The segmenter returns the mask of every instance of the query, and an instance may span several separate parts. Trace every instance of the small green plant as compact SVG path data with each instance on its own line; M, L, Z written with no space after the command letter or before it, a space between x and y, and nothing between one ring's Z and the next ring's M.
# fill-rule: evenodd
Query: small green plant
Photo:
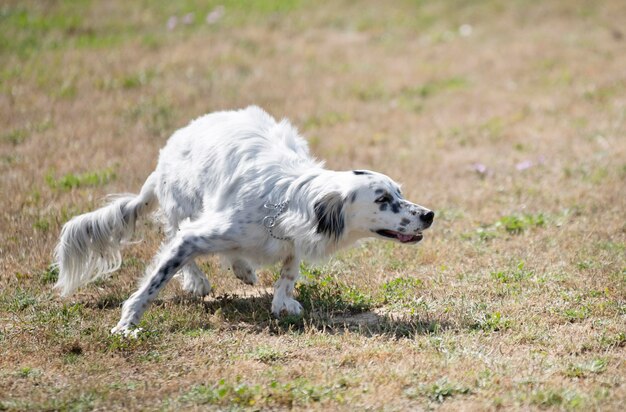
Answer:
M46 232L49 230L50 226L50 220L44 217L39 218L33 222L33 228L42 232Z
M9 143L14 145L18 145L24 141L28 138L29 134L27 129L16 129L2 135L0 138L0 141Z
M415 87L410 87L403 90L401 95L413 97L418 97L425 99L439 93L460 89L465 87L469 84L466 79L459 77L452 77L450 78L431 81Z
M432 401L440 403L443 403L446 399L458 394L469 394L471 390L467 387L463 386L459 384L449 382L447 378L443 378L430 385L422 387L422 392Z
M130 75L123 77L120 82L123 89L131 89L140 87L148 84L155 74L154 70L147 70L145 71L141 71L138 73Z
M149 363L157 363L161 361L161 354L159 351L155 350L151 350L147 352L146 353L139 356L139 360Z
M509 283L520 282L526 279L530 278L534 275L534 271L529 271L524 269L526 262L520 261L517 266L515 270L511 271L499 271L491 272L491 277L496 280L502 283Z
M320 115L312 116L305 121L304 125L304 129L316 129L322 127L331 127L349 120L349 118L346 114L335 112L330 112Z
M55 283L58 279L59 271L57 266L53 264L50 264L46 270L41 273L40 277L40 281L44 284L48 284Z
M476 229L476 235L480 241L486 242L496 237L497 235L496 231L491 230L487 227L488 228L479 227L481 228Z
M541 227L545 225L545 219L544 214L540 213L535 215L530 214L518 215L514 214L514 215L503 216L495 225L497 227L501 227L511 234L520 234L526 230L533 227Z
M485 224L473 231L461 235L463 238L468 240L477 239L481 241L488 241L499 236L499 232L503 232L513 235L518 235L532 228L544 227L546 224L546 216L542 213L537 214L515 214L503 216L499 220L492 224Z
M565 372L566 376L574 378L583 378L591 374L599 374L603 373L606 369L607 365L607 360L604 358L596 358L586 363L572 364L569 365Z
M530 397L530 403L538 406L542 408L558 407L559 406L566 407L567 409L571 409L582 406L584 399L579 394L574 391L566 389L554 390L556 389L538 389L533 391Z
M563 314L568 321L574 323L572 322L577 322L586 319L590 315L591 311L588 306L581 306L577 308L572 308L564 310Z
M360 85L354 88L354 93L358 99L365 102L378 101L384 100L388 97L388 93L383 85L374 83L364 86Z
M182 398L183 402L198 404L225 404L236 405L244 407L250 407L255 405L261 391L261 387L257 385L250 385L240 382L232 384L223 379L213 385L199 385L194 387L186 394Z
M15 312L19 312L37 304L37 299L32 293L27 290L17 287L19 288L15 289L12 295L4 295L1 297L0 304L5 307L8 311Z
M254 350L250 355L252 358L264 363L269 364L276 362L285 358L285 353L278 350L269 346L260 346Z
M400 277L385 283L382 288L385 300L385 303L392 301L398 301L413 297L410 292L415 292L423 287L423 282L417 278L408 278Z
M617 347L626 347L626 332L621 332L619 333L610 335L602 334L599 339L599 343L601 347L605 349L609 349Z
M483 314L477 319L475 324L471 327L474 329L481 330L488 332L503 331L509 329L511 325L511 321L507 319L502 316L501 312L495 311L497 312Z
M19 377L26 378L31 377L35 377L41 374L41 371L37 369L30 367L26 366L19 369L18 373L17 373Z
M368 310L373 306L373 299L357 289L339 282L333 276L329 275L323 276L318 269L311 269L302 265L301 270L303 277L309 281L297 285L298 296L300 301L307 310L319 310L331 312L335 311L356 313Z

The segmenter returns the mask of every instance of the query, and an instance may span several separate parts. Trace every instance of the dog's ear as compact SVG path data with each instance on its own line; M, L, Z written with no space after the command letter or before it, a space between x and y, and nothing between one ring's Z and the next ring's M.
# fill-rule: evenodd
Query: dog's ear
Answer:
M344 231L345 226L344 211L344 200L340 193L336 192L332 192L323 196L319 201L315 203L314 208L318 223L317 228L317 233L323 233L336 240L340 238Z

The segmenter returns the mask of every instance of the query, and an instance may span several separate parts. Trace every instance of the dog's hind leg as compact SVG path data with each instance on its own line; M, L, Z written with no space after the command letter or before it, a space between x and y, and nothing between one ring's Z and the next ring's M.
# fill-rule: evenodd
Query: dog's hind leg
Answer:
M230 262L230 266L235 276L243 282L249 285L253 285L257 283L257 277L254 268L245 260L241 258L233 258Z
M161 252L158 262L139 288L123 305L121 318L116 327L112 329L112 333L130 334L132 328L137 325L148 304L157 296L159 292L175 274L179 270L199 255L213 253L228 252L238 247L238 243L232 240L236 236L231 236L228 228L215 229L206 232L207 221L196 221L183 230L179 231L175 237ZM216 221L225 221L220 218Z
M193 259L188 263L175 275L180 281L182 289L194 296L203 297L207 295L211 292L211 284L205 273L201 270ZM169 241L176 236L179 226L178 219L172 212L169 221L166 227L166 234Z
M211 284L204 272L200 269L193 259L182 268L181 279L181 285L183 290L195 296L202 297L208 295L211 291Z

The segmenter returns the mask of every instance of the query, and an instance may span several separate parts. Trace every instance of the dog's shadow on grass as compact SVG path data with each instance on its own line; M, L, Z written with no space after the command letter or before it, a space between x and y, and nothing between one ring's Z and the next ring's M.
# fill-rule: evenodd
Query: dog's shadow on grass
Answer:
M176 294L173 298L157 299L151 304L153 311L164 305L173 305L180 310L173 309L180 314L172 319L169 325L170 331L180 331L191 334L194 330L221 328L232 329L244 329L261 333L281 334L290 333L318 332L330 334L357 333L367 336L387 336L395 338L409 338L436 333L452 328L452 325L445 321L391 313L373 305L351 306L339 301L334 304L324 301L299 297L304 306L304 313L300 316L288 316L274 317L271 312L272 294L270 290L258 291L247 294L225 294L211 296L203 299L190 297L184 293ZM86 301L83 306L99 310L119 310L128 295L122 291L115 291ZM200 310L206 314L189 323L185 318L189 311ZM145 314L148 320L151 316L151 309Z
M316 305L317 302L302 301L305 309L301 316L283 316L275 319L270 310L272 295L268 293L251 296L222 295L201 301L202 306L209 316L205 325L198 325L203 329L211 328L213 322L219 322L221 327L232 329L241 329L252 330L262 333L282 334L287 333L301 333L314 331L329 334L358 333L368 336L387 336L395 338L411 338L416 336L437 333L452 327L449 323L438 320L423 319L415 316L394 315L374 307L362 307L357 310ZM197 305L199 301L178 295L173 302L178 305Z

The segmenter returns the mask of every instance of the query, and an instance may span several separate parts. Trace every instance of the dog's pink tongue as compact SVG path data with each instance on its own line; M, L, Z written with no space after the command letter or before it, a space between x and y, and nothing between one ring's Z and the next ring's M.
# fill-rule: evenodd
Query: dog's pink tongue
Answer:
M402 242L406 242L411 240L413 236L412 235L398 234L397 236L400 241Z

